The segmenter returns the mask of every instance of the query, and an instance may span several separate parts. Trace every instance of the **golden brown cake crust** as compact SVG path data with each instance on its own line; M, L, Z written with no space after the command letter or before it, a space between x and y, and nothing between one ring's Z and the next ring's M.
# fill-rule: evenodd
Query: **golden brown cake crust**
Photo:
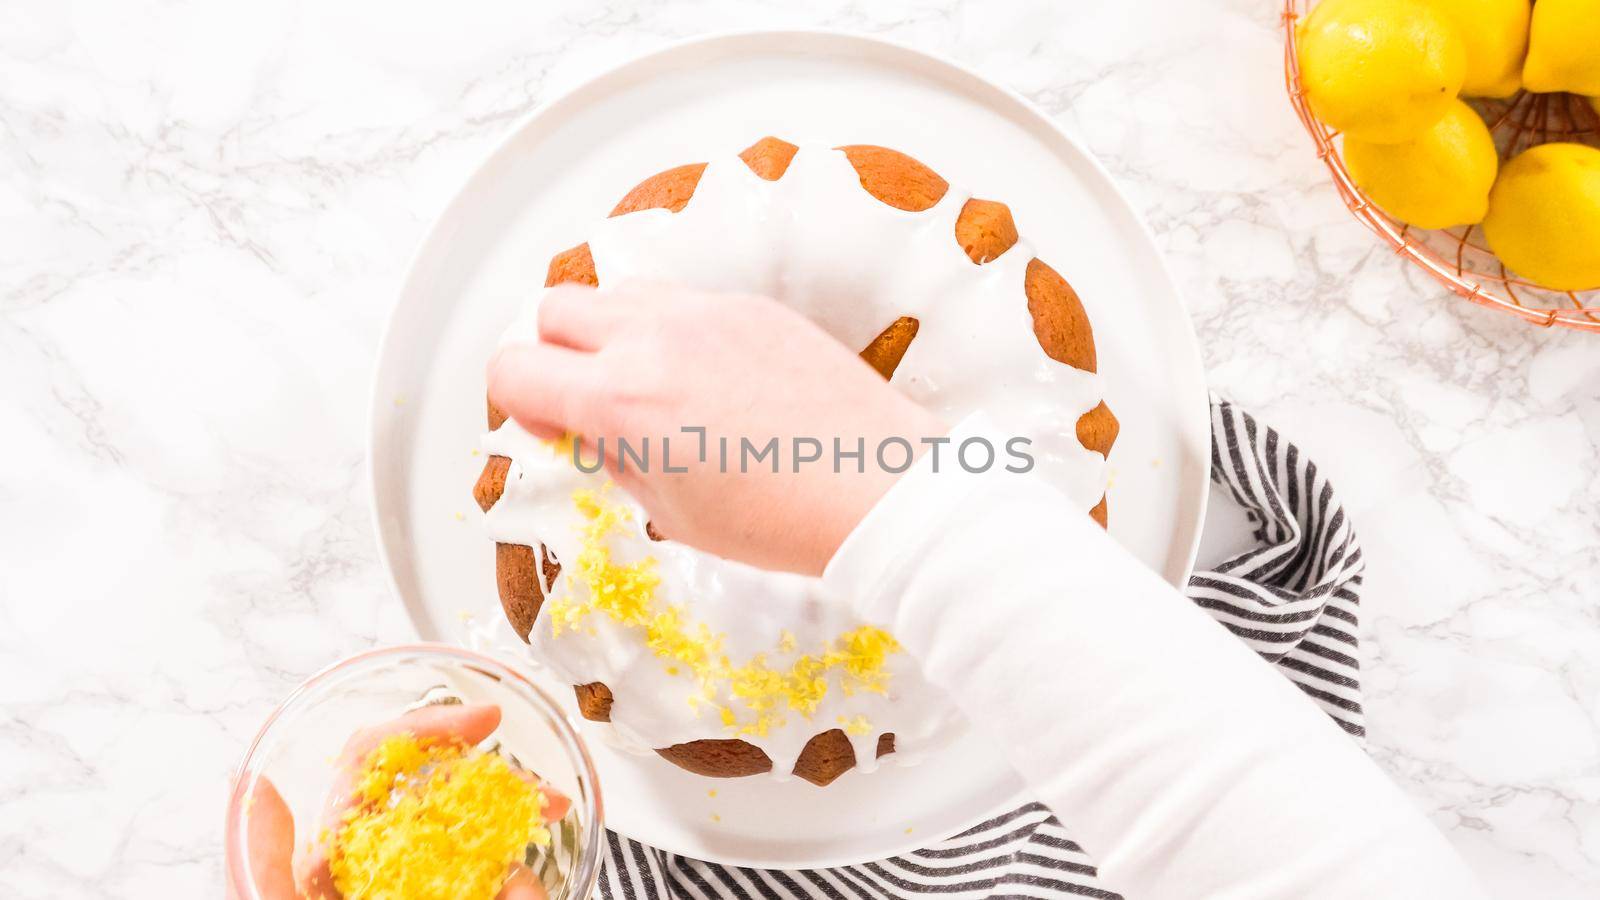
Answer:
M769 136L763 138L745 150L741 152L740 157L757 176L769 181L775 181L782 177L799 147L774 137Z
M735 777L769 771L772 763L763 751L744 741L728 739L705 739L656 750L659 755L695 773L712 777ZM854 750L845 733L839 729L832 729L814 736L803 749L793 770L794 774L820 786L829 783L855 764ZM609 722L614 696L605 684L597 682L573 687L581 714L592 721ZM886 733L878 738L876 754L880 757L894 751L894 734Z
M858 354L885 379L890 379L916 335L920 324L916 318L903 316L892 323Z
M974 263L981 265L998 258L1018 242L1019 236L1009 207L997 201L970 199L964 205L955 227L956 240Z
M1089 321L1079 299L1069 283L1052 268L1041 260L1035 259L1028 264L1025 279L1025 290L1036 336L1047 355L1059 362L1092 373L1097 371L1097 358Z
M547 272L546 287L568 283L583 284L592 287L599 285L591 250L586 242L555 255L551 260Z
M526 642L536 619L543 597L538 580L538 560L534 548L525 545L496 543L496 569L499 594L505 615L521 638Z
M656 749L658 755L680 767L696 774L709 777L742 777L771 771L771 759L759 748L743 740L731 739L703 739Z
M612 211L611 217L645 209L664 208L676 213L687 205L705 168L706 163L695 163L666 170L642 182L625 195Z
M614 698L609 688L603 683L596 682L588 684L573 686L581 714L591 721L610 722L610 711Z
M538 556L533 548L523 545L496 543L496 575L498 592L505 615L519 636L526 642L543 600L538 574ZM503 493L510 462L508 457L490 456L473 489L474 498L483 511L490 509ZM546 557L543 563L545 582L550 584L559 572L559 564ZM491 406L490 420L494 420L496 412Z
M770 758L760 749L742 740L724 739L704 739L657 749L658 755L693 773L710 777L741 777L768 772L772 766ZM857 764L853 747L844 730L836 728L816 734L806 743L791 773L817 786L826 786ZM880 757L894 751L894 735L886 733L877 739L876 755Z
M1076 424L1076 434L1080 443L1088 450L1107 456L1119 433L1120 424L1104 401L1083 415ZM1105 495L1090 512L1091 517L1104 528L1108 523L1107 505Z
M1096 371L1097 360L1089 319L1070 283L1043 261L1034 258L1027 266L1024 290L1038 343L1050 358L1089 372ZM884 204L916 213L932 208L948 192L949 184L929 167L899 151L867 144L840 147L856 170L864 190ZM543 600L538 572L539 553L525 545L497 544L496 566L502 604L513 627L526 641ZM704 739L657 749L658 755L689 771L711 777L741 777L771 770L771 760L760 748L738 739ZM1019 236L1010 208L998 201L970 199L958 217L953 237L976 266L992 262L1016 245ZM609 215L616 216L648 209L682 210L691 199L707 164L696 163L669 169L647 178L626 194ZM853 747L844 731L834 728L811 737L797 760L793 773L821 787L856 765ZM917 334L919 322L910 316L891 322L860 354L885 379L890 378ZM769 181L781 179L797 151L796 146L769 135L739 154L755 175ZM583 243L553 256L545 285L573 283L597 286L598 279L590 247ZM1117 437L1119 425L1104 402L1078 420L1077 438L1089 450L1106 455ZM573 687L581 713L591 720L608 721L616 698L607 685L597 682ZM474 488L474 497L484 510L490 508L503 492L510 460L491 456ZM894 734L879 735L876 751L878 757L894 752ZM1103 527L1108 519L1105 497L1089 513ZM543 563L545 583L553 583L560 564L547 558ZM488 417L491 430L503 422L506 415L491 404Z
M948 190L948 183L934 171L913 158L895 150L871 145L850 145L840 147L856 170L864 189L881 202L905 211L918 212L933 208Z
M473 489L474 500L485 513L497 502L503 493L506 479L511 461L508 457L494 455L489 457Z

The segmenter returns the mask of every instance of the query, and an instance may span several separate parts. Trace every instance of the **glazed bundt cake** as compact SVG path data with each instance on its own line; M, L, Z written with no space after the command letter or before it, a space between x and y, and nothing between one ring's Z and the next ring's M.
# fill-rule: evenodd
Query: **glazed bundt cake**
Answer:
M1105 526L1104 463L1119 426L1100 396L1091 326L1080 300L1066 279L1026 249L1005 203L959 196L936 172L903 153L877 146L804 147L767 136L733 159L679 166L650 177L626 194L585 243L554 255L545 285L576 283L599 287L637 276L774 296L809 315L896 386L953 422L978 409L1032 443L1039 473ZM572 683L583 716L611 724L618 740L699 774L718 777L789 773L824 786L852 767L871 768L878 757L935 748L962 724L884 630L850 618L847 602L826 596L819 580L752 569L660 538L635 502L603 477L578 472L566 449L535 440L490 404L486 465L473 491L496 543L497 586L506 618L541 661Z

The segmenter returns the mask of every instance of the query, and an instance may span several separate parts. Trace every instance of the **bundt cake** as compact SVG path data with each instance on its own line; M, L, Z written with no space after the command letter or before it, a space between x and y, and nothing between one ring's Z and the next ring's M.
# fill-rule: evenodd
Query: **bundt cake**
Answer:
M1100 396L1091 324L1070 283L1021 244L1010 210L1001 202L963 197L933 170L901 152L877 146L803 147L767 136L734 158L670 168L638 184L592 232L589 241L553 256L545 283L602 286L635 277L774 296L810 316L902 390L952 423L981 408L1004 429L1031 440L1037 472L1105 526L1104 463L1119 426ZM935 748L963 726L886 631L851 618L848 602L827 596L820 580L754 569L660 539L635 501L603 478L577 471L567 449L534 439L490 404L484 448L490 457L473 491L496 545L497 586L506 617L541 662L572 684L583 716L610 724L618 742L709 777L791 773L820 786L892 752L899 758Z

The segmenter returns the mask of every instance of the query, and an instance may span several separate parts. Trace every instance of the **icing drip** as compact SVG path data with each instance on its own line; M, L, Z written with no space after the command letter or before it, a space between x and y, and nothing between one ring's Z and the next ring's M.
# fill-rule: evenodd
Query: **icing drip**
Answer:
M830 692L886 691L885 659L901 649L884 630L865 624L841 635L815 653L800 653L787 666L773 667L764 652L736 666L721 649L725 636L694 620L694 611L660 596L661 579L654 554L639 555L637 546L624 540L620 549L632 558L623 561L613 551L614 538L626 535L622 527L633 519L632 509L614 499L615 485L608 481L599 492L581 488L572 499L585 521L579 553L562 585L565 590L551 595L541 611L554 639L566 632L589 633L588 618L600 614L637 633L670 676L691 678L702 688L700 697L690 696L690 704L698 710L702 703L717 711L724 727L735 737L760 737L783 725L790 711L810 719ZM793 656L799 647L798 639L788 630L781 632L776 652ZM870 731L863 715L847 721L857 734Z
M802 146L779 181L764 181L734 156L708 164L690 201L679 213L650 209L601 221L589 241L602 290L633 278L773 296L807 315L851 349L861 349L900 315L916 317L921 327L890 383L952 423L981 408L1007 433L1030 439L1037 471L1086 512L1098 501L1105 487L1104 460L1077 442L1076 421L1101 401L1096 377L1046 358L1034 336L1023 283L1033 252L1023 241L983 266L974 265L954 238L954 225L968 197L953 186L933 209L912 213L889 207L868 194L842 151ZM587 537L593 553L595 508L573 498L603 491L604 476L580 473L565 452L535 439L510 420L483 439L484 451L512 459L504 493L486 516L487 530L496 541L548 548L564 566L530 639L535 654L571 684L605 682L617 695L610 714L617 738L640 752L704 738L741 737L769 754L776 777L786 777L807 741L820 730L844 729L863 771L875 768L878 735L894 732L897 762L906 762L952 738L965 725L941 694L925 682L906 653L884 652L872 668L872 689L850 689L847 667L817 668L839 641L872 633L814 578L763 571L645 535L643 508L618 489L608 502L618 508L603 539L610 565L648 575L654 615L676 610L656 638L690 636L688 644L657 639L624 609L569 619L562 602L583 603L590 586L577 576ZM797 673L822 679L826 690L799 698L780 685L781 715L761 719L759 706L772 698L773 682ZM504 341L537 340L535 299L506 333ZM714 657L733 661L709 679L691 660L712 641ZM677 663L657 651L675 645ZM956 465L952 447L941 465Z

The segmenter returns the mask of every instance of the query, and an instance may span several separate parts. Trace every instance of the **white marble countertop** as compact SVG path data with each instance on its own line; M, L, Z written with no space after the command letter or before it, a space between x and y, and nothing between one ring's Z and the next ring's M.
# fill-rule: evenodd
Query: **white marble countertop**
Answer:
M1600 876L1600 337L1537 330L1457 302L1383 248L1344 211L1282 95L1277 9L1269 0L953 3L944 0L580 2L437 4L352 3L258 4L83 3L25 0L0 7L0 715L0 896L215 896L220 878L219 835L228 774L263 715L300 678L342 654L409 636L378 565L367 505L363 441L367 386L379 333L410 250L471 165L523 114L589 73L672 39L714 29L817 25L884 35L959 59L1037 101L1101 157L1150 221L1186 292L1214 386L1303 444L1342 489L1370 560L1364 627L1371 749L1503 896L1594 897Z

